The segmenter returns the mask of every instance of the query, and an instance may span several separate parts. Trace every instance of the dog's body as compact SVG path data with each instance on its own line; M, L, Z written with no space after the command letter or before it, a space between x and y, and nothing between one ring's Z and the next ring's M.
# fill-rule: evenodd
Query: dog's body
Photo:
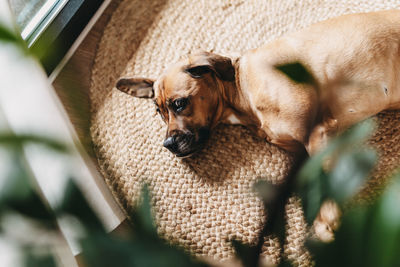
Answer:
M290 151L296 151L305 147L310 155L320 150L331 136L362 120L383 110L400 108L400 11L384 11L379 12L348 15L318 23L300 31L286 36L259 48L247 52L237 58L229 58L205 52L190 55L168 68L164 74L155 81L135 78L120 79L117 84L117 88L134 96L154 98L164 121L169 125L164 146L179 157L189 156L203 147L212 129L220 123L242 124L252 129L270 142ZM313 83L295 83L275 68L277 66L298 61L307 68L313 77Z
M245 53L240 59L239 73L241 90L246 94L250 105L255 112L263 130L272 142L290 150L297 143L303 144L312 155L326 142L327 137L385 109L400 109L400 11L383 12L343 16L320 23L275 41L263 47ZM316 81L313 85L296 84L275 70L274 66L299 61L310 70Z
M117 85L120 90L139 97L154 97L164 119L168 124L167 138L164 145L179 156L187 156L201 148L210 130L220 123L233 123L248 126L270 142L290 151L296 151L303 145L310 154L315 154L326 142L328 137L358 122L383 110L400 108L400 11L385 11L381 12L348 15L318 23L300 31L286 36L259 48L246 52L240 58L231 59L207 52L190 55L172 66L153 84L153 80L141 79L121 79ZM314 82L309 84L295 83L274 67L292 62L300 62L310 71L314 78ZM184 100L185 110L178 112L173 108L176 99Z

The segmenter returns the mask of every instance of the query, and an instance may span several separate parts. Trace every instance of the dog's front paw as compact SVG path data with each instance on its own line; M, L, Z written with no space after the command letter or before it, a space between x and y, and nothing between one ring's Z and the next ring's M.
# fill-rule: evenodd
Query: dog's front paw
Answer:
M323 203L321 207L318 215L313 224L312 231L318 239L324 242L332 242L334 239L334 232L338 229L340 225L340 221L341 213L339 206L333 200L328 200Z

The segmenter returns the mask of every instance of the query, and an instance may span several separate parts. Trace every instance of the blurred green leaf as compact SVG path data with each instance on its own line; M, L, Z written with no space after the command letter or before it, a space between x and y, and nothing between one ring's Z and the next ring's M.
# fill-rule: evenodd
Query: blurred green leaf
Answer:
M47 226L49 230L52 229L57 229L57 225L56 223L54 214L50 210L43 202L42 200L36 193L32 192L29 196L23 199L9 199L5 204L8 209L19 213L23 215L39 221Z
M372 132L376 126L375 122L371 119L367 119L353 126L336 138L333 139L328 146L327 152L338 150L354 149L354 145L359 145L369 138Z
M339 156L335 154L354 149L354 146L362 144L370 135L375 125L372 120L368 120L357 124L352 127L337 137L332 139L328 144L326 148L309 159L304 165L301 169L298 175L298 180L299 184L311 182L319 178L323 171L322 167L325 159L326 160L328 156L333 158Z
M82 254L83 260L85 266L95 266L99 267L116 266L136 266L132 264L135 253L134 249L128 241L111 238L110 236L91 233L88 237L81 241L81 245L83 249Z
M16 135L12 133L0 133L0 145L13 146L21 146L28 143L33 143L43 145L47 147L56 151L62 152L64 153L68 151L68 149L66 145L56 140L52 139L48 137L44 137L35 135L27 135L29 134L21 135Z
M258 261L259 257L257 256L256 256L258 252L256 247L254 246L244 244L237 240L232 240L231 242L233 247L234 247L236 254L236 255L241 261L244 267L254 267L258 266Z
M24 262L25 262L24 266L27 267L57 267L57 265L54 258L50 253L42 255L38 255L37 253L33 253L30 249L25 249L25 257Z
M207 266L207 264L200 262L192 257L181 248L169 244L158 236L155 225L152 218L149 192L147 186L143 186L141 200L133 214L132 218L133 230L133 235L127 236L123 238L102 232L89 232L89 236L82 242L84 262L89 266L103 267L114 266L136 266L140 267L144 266L153 267L182 267L191 266L198 267Z
M371 149L358 149L370 134L374 126L372 120L367 120L354 126L330 142L324 150L309 159L304 165L300 171L296 183L296 191L300 196L302 200L305 212L305 216L308 223L312 224L324 200L329 199L335 200L338 204L342 204L355 194L360 188L365 181L375 164L377 158L375 152ZM328 172L324 170L324 164L329 158L331 171Z
M83 224L88 232L101 232L105 233L105 230L101 222L89 204L81 191L72 179L70 179L67 184L64 194L64 197L60 206L56 210L56 214L59 215L65 213L73 215L79 219L80 219Z
M336 266L351 267L355 266L372 267L389 267L400 266L400 258L398 253L400 249L400 178L398 175L394 180L393 184L389 185L377 202L370 206L356 206L343 215L342 224L335 236L335 241L328 244L313 240L308 241L307 245L314 256L317 266Z
M62 152L66 152L67 150L66 146L57 141L43 137L31 135L15 135L9 132L2 132L0 135L0 146L6 146L8 154L11 158L11 165L10 170L4 182L3 186L0 190L0 208L3 210L10 210L40 221L52 229L56 227L55 216L48 206L43 201L37 188L29 168L26 163L22 150L22 146L27 143L33 143L40 144L57 151Z
M137 224L136 228L150 235L157 235L157 232L153 217L151 210L151 206L150 193L147 185L144 185L141 192L141 201L136 210L137 214L133 216L136 220L132 223Z
M3 211L6 210L10 210L40 221L46 224L51 229L56 228L55 217L48 206L43 201L41 197L32 183L33 179L28 169L19 150L10 152L10 154L13 158L13 166L0 191L0 205Z
M344 203L348 199L354 195L361 187L364 183L367 176L371 171L375 165L377 158L376 151L369 149L365 149L363 150L344 154L340 156L334 168L330 174L328 181L328 195L340 204Z
M283 258L283 260L282 258L279 264L278 267L293 267L292 263L289 261Z
M368 243L369 249L372 253L366 253L367 261L371 262L371 266L378 264L383 267L390 266L400 266L400 258L398 253L400 249L400 175L396 175L393 183L389 185L385 192L377 203L375 211L370 228L368 231L370 236L371 236Z
M279 240L282 245L285 240L285 211L284 206L286 203L286 199L282 198L284 193L285 188L282 187L285 185L277 184L273 184L265 180L258 180L254 185L254 189L262 200L267 214L267 220L271 220L268 224L270 227L270 229L264 229L267 231L266 234L274 234Z
M129 240L114 237L110 235L102 234L95 234L86 239L82 242L83 250L83 254L82 254L84 261L87 266L105 267L112 266L135 266L140 267L144 266L151 267L184 267L188 266L199 267L206 267L207 265L194 259L187 253L182 250L167 244L160 239L156 240L143 238L136 238Z
M295 82L300 83L313 83L314 79L312 75L301 63L297 62L293 62L293 63L284 64L280 65L276 65L275 68L284 74L289 78Z
M279 185L275 185L265 180L257 180L253 187L259 196L263 201L263 202L267 204L273 202L277 197L279 193Z
M20 41L20 40L19 36L8 28L7 26L0 24L0 40L3 41L8 42L19 43Z
M326 176L325 172L321 172L320 179L316 179L309 183L305 183L298 187L298 193L302 200L306 220L309 225L311 225L316 217L322 204L324 200L328 198L326 187L327 176Z
M11 43L13 44L27 55L30 54L27 44L25 42L17 31L12 29L6 25L4 25L0 23L0 42L6 42Z
M29 178L30 174L27 170L25 165L22 161L22 154L20 150L14 151L8 151L8 155L11 159L7 163L11 163L11 167L7 176L1 189L0 190L0 204L5 202L9 199L27 199L32 192L32 187Z

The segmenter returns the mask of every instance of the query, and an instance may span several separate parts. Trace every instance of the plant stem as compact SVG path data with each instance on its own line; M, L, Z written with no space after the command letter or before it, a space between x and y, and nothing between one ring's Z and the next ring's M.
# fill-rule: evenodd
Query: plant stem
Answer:
M269 235L274 234L274 232L278 227L282 227L284 229L280 235L278 234L279 241L282 248L279 253L279 258L281 259L284 244L285 240L285 227L284 223L285 215L285 206L289 198L294 191L294 183L298 173L306 160L308 159L308 154L304 148L298 153L296 155L294 164L290 170L288 175L285 180L282 184L276 186L277 193L275 198L268 203L264 202L265 216L265 222L262 230L259 235L258 242L256 246L256 252L254 256L255 258L254 262L256 263L255 267L259 265L262 249L264 242L264 238Z

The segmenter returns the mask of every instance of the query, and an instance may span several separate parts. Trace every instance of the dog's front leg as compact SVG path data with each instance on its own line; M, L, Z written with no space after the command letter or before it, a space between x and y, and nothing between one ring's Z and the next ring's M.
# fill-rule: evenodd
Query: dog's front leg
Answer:
M338 130L338 124L336 119L330 118L329 119L325 119L322 123L320 123L313 127L311 131L309 136L308 141L305 146L307 151L310 156L312 156L321 151L322 151L322 149L326 147L329 141L329 139L336 135Z
M312 230L313 234L319 239L324 242L330 242L334 240L334 232L339 228L340 224L341 211L337 203L331 200L325 200L321 206L319 213L313 223Z
M319 239L324 242L330 242L334 240L334 233L338 228L340 224L341 211L337 203L332 200L327 200L322 203L319 212L316 218L313 223L312 230L313 234ZM312 156L324 149L327 145L329 141L337 132L337 121L334 119L328 119L322 123L315 126L311 132L306 148L309 155ZM332 157L328 157L323 160L322 166L325 171L329 171L332 167Z

